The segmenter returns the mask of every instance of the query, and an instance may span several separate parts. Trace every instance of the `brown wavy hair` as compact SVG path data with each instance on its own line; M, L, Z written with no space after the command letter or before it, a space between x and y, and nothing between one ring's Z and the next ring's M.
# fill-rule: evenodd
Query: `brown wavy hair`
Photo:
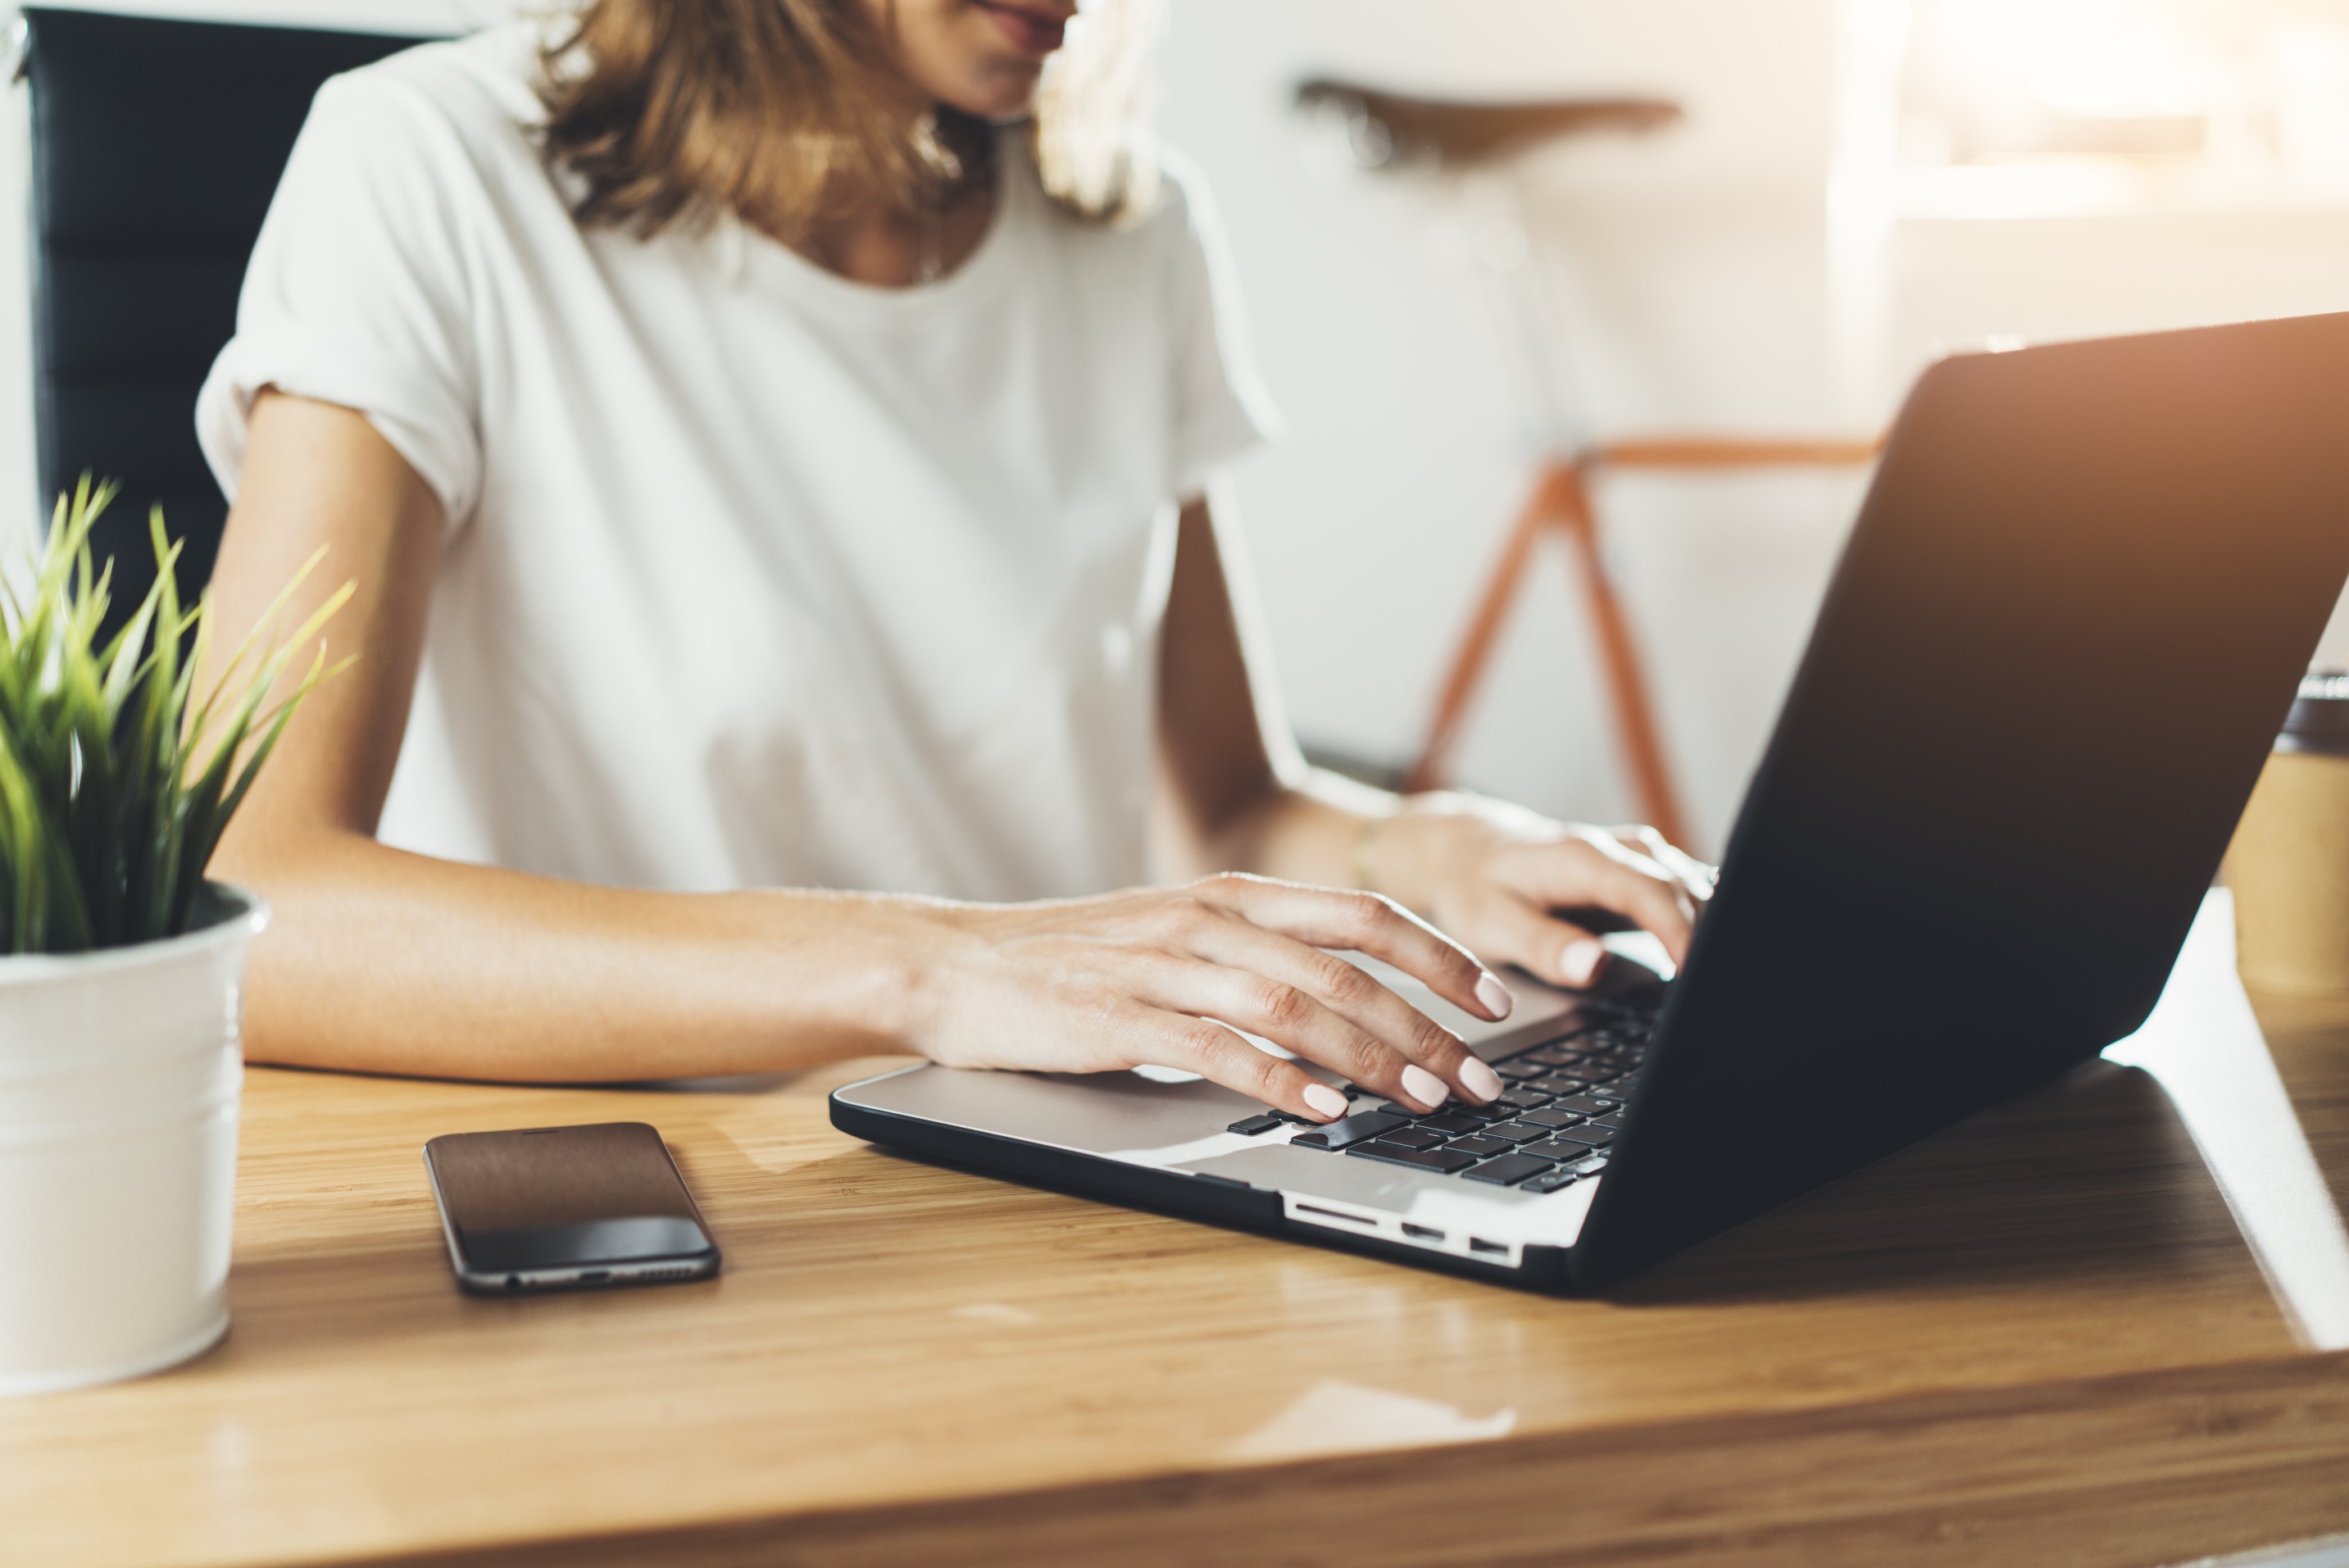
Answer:
M574 213L583 224L617 226L648 236L678 223L697 228L724 212L786 240L797 240L846 192L878 192L905 212L934 211L983 174L994 139L988 124L958 110L911 102L889 59L886 36L857 0L595 0L543 54L544 153L585 182ZM1156 180L1143 124L1146 54L1156 30L1157 0L1097 0L1071 24L1068 44L1049 61L1030 127L1045 189L1061 206L1088 220L1112 223L1148 207Z

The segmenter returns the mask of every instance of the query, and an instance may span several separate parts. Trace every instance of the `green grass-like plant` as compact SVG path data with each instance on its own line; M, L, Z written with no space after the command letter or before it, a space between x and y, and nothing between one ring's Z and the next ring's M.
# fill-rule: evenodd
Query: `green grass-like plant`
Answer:
M192 688L211 646L211 594L184 613L173 573L181 545L168 539L160 507L149 515L158 578L135 614L99 647L112 567L93 574L89 531L116 492L84 478L70 497L60 495L47 538L26 583L0 583L0 953L74 953L170 938L191 929L212 851L302 700L329 675L321 642L291 693L269 702L282 675L352 591L346 584L285 641L261 641L320 557L313 556L235 651L200 701Z

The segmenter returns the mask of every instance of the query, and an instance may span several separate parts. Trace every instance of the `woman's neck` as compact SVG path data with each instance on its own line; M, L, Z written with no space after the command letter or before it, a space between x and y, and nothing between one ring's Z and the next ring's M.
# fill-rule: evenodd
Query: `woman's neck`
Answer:
M991 158L934 207L913 212L877 194L851 194L826 204L830 208L789 244L818 265L853 281L880 287L908 287L943 278L961 266L983 242L999 199L999 181Z

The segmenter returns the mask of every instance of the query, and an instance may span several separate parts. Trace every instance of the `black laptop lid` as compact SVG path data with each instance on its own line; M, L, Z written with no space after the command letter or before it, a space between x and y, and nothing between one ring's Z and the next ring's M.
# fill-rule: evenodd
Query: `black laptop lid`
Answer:
M1596 1282L1724 1227L2059 1073L2137 1027L2158 996L2349 569L2349 316L2328 316L1955 358L1927 371L1902 412L1730 844L1718 895L1669 1001L1644 1086L1578 1248L1578 1269Z

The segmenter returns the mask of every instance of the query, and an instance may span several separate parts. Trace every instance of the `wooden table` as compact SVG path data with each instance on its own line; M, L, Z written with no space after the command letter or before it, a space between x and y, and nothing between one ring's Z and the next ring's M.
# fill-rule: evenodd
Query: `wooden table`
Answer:
M107 1389L0 1405L0 1561L10 1567L388 1562L612 1564L1751 1563L2149 1564L2349 1529L2349 1253L2337 1207L2349 1183L2349 1007L2261 1002L2265 1041L2232 981L2221 908L2205 921L2154 1026L2106 1062L1689 1254L1607 1302L1563 1302L928 1168L832 1132L821 1096L847 1073L680 1091L547 1091L254 1072L248 1088L230 1339L181 1372ZM418 1152L432 1133L621 1117L651 1119L667 1134L727 1252L716 1283L526 1300L464 1299L452 1289Z

